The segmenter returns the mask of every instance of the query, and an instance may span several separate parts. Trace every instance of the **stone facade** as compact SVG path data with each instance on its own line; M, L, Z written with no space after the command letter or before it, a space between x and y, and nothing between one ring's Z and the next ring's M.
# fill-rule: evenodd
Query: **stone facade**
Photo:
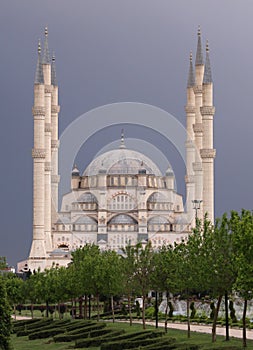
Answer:
M199 29L195 66L194 70L191 53L187 88L186 119L187 138L185 143L186 153L186 205L184 209L182 196L176 193L174 183L174 175L170 166L164 175L152 160L140 153L126 148L123 133L119 148L101 155L92 161L82 174L74 167L71 176L71 191L63 196L60 211L58 207L58 187L60 179L58 172L58 114L60 110L58 103L58 89L55 70L55 57L50 60L48 46L48 34L46 28L43 57L41 57L41 49L39 43L38 58L34 87L34 104L33 108L34 124L34 146L32 151L33 163L33 240L27 263L30 269L43 269L50 267L53 263L66 266L70 261L72 251L88 243L95 243L102 249L113 249L117 251L125 245L150 240L155 248L186 239L195 223L194 201L201 204L197 214L201 219L206 211L212 223L214 219L214 160L216 152L213 148L213 89L208 44L206 48L206 62L204 63L201 44L201 34Z

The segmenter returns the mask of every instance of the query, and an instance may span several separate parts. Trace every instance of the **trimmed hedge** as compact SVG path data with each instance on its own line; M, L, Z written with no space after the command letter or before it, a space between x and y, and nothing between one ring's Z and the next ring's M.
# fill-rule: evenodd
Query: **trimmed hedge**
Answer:
M38 330L38 332L52 329L56 329L63 328L63 326L71 322L69 321L71 320L58 320L45 325L38 328L37 326L36 329L30 329L18 331L17 334L18 338L20 336L26 336L37 332L37 328Z
M100 328L102 329L97 329L95 330L82 332L75 334L65 334L59 335L55 341L56 342L68 342L79 339L86 338L92 338L104 335L104 334L108 334L112 332L112 329L108 328Z
M83 336L85 337L85 334L88 334L92 332L93 331L104 329L106 326L106 324L104 323L95 323L91 325L84 326L81 328L80 328L65 332L64 334L61 334L54 336L54 341L57 342L65 342L72 341L72 336L73 338L74 339L78 339ZM77 336L79 337L74 337Z
M127 340L120 340L122 341L117 340L112 342L112 341L105 343L101 345L101 350L113 350L132 349L137 348L140 346L142 346L154 344L154 342L157 342L157 338L162 336L164 335L164 331L150 331L152 332L147 332L145 335L145 339L143 336L137 337Z
M41 320L32 324L26 326L22 326L22 328L18 329L16 329L17 337L27 335L26 332L32 330L32 331L36 331L37 329L41 329L46 326L54 322L52 321L54 320L50 319L43 320L45 319Z
M51 337L58 335L60 335L64 336L65 333L66 335L67 327L61 327L63 326L55 327L54 328L54 324L50 326L52 327L47 327L44 329L40 330L36 332L30 333L29 338L31 340L37 339L41 339ZM85 332L89 332L91 328L92 329L97 329L98 325L95 325L97 324L91 326L89 325L88 324L86 328L84 324L83 323L82 328L75 329L68 333L75 334L81 334ZM100 325L99 328L102 328ZM102 326L105 327L105 325Z
M113 330L110 332L102 336L96 337L95 338L79 339L75 341L75 348L99 347L102 343L108 341L109 338L110 340L112 336L115 337L124 333L125 332L122 328L122 330Z

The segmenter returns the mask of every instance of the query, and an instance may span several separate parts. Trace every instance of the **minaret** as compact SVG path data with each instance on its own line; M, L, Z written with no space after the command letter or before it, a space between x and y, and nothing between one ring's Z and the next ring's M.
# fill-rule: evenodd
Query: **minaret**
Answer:
M195 159L195 163L193 164L193 168L195 175L195 200L202 201L203 199L203 174L202 163L199 151L202 149L203 136L203 132L202 117L200 110L202 106L202 87L204 71L204 63L202 50L201 39L200 27L198 30L198 39L196 55L195 66L195 84L194 88L195 100L195 123L193 127L194 131L195 143L196 148ZM203 206L201 206L197 213L199 218L203 218Z
M190 223L194 219L194 215L192 202L195 198L195 181L193 168L193 164L195 161L195 155L194 136L193 126L195 123L195 97L194 93L195 77L193 66L192 57L192 53L190 53L190 62L188 78L187 87L187 102L185 107L186 117L187 140L185 145L186 149L186 174L185 178L186 186L186 211L188 215L188 219Z
M207 41L206 48L206 58L204 74L203 83L203 101L201 109L203 128L203 147L200 151L203 167L203 214L207 213L209 220L214 224L214 159L217 151L213 147L213 118L215 111L213 104L213 85L209 55L209 49Z
M46 153L44 132L45 128L45 92L44 79L41 58L41 47L39 41L38 50L38 58L35 78L34 87L34 105L32 110L34 119L34 147L32 151L33 163L33 239L29 257L29 268L37 270L39 268L44 269L45 265L46 248L45 247L45 233L44 235L45 223L44 221L45 217L44 213L45 211L45 178L44 174Z
M42 63L44 77L45 97L45 149L46 153L45 166L45 244L47 253L52 249L51 224L51 101L52 97L51 72L51 64L48 45L48 31L46 26L45 31L44 51L43 56L43 65Z
M51 70L52 97L51 104L51 127L52 125L51 132L51 157L52 155L51 164L52 162L51 179L52 198L51 207L51 227L57 221L58 205L58 187L60 179L58 172L58 151L59 147L58 130L58 114L60 110L60 106L58 104L58 86L56 78L55 56L53 55L52 59Z

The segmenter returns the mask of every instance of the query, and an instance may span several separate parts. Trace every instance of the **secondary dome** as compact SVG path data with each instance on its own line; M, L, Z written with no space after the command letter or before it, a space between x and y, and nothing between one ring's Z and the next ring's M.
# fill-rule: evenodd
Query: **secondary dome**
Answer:
M140 169L145 169L147 174L153 174L157 176L162 176L161 172L154 162L142 153L124 148L120 148L113 150L109 151L100 155L92 161L84 171L83 176L90 176L99 174L102 168L108 174L129 174L133 175L138 174Z

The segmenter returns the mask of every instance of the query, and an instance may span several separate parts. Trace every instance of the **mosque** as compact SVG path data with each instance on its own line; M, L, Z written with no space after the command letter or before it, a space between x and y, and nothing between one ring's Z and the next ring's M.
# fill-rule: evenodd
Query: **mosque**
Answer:
M32 110L34 121L34 146L32 150L33 166L33 237L29 256L26 262L20 263L18 267L20 269L24 263L32 270L50 268L54 263L64 267L70 262L72 251L89 243L98 245L101 250L111 249L116 251L129 244L134 245L139 241L144 242L151 241L154 248L173 243L187 237L195 223L195 214L202 219L205 212L213 223L214 217L214 167L215 149L213 149L213 87L208 44L207 42L205 61L203 57L200 28L198 32L198 36L195 65L194 67L191 53L187 87L186 120L187 139L185 143L186 153L186 204L184 208L182 195L176 193L174 174L170 166L163 175L155 162L143 154L133 150L126 145L123 131L117 149L102 154L95 158L81 174L75 165L71 175L71 190L63 196L60 208L58 210L58 189L60 178L58 171L58 154L59 146L58 127L59 105L55 58L49 56L48 32L46 27L43 53L41 53L41 44L38 45L38 56L34 86L34 105Z

